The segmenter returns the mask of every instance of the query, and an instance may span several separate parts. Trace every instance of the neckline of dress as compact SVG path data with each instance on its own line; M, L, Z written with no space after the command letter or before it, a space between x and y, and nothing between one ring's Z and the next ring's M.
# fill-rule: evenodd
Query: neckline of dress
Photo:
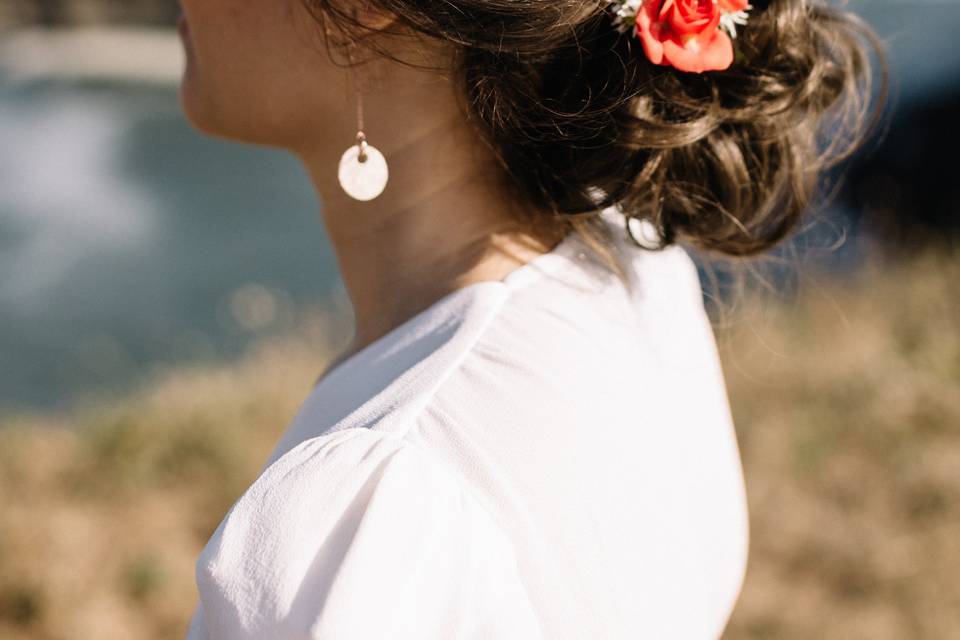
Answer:
M513 270L500 280L486 280L474 282L454 290L445 294L420 311L322 374L321 378L311 387L310 396L315 395L322 389L349 375L351 370L372 359L396 343L401 337L414 330L421 324L444 308L471 296L476 297L480 290L491 288L499 288L508 294L549 275L555 274L558 270L572 261L576 252L582 249L577 231L572 229L553 249L536 256Z

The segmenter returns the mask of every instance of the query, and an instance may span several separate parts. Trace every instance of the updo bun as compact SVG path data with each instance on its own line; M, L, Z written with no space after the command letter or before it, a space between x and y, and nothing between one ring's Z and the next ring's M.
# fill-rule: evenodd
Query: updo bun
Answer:
M659 232L661 247L680 241L726 256L747 256L768 250L793 231L816 192L819 175L858 149L881 110L871 110L874 77L870 48L876 53L882 69L880 103L887 94L887 70L882 45L871 29L856 15L813 0L754 0L748 24L737 31L734 62L727 70L690 73L648 62L636 37L615 30L601 0L368 0L399 17L399 23L428 36L457 45L456 71L462 83L467 113L499 160L506 183L541 223L590 227L599 210L616 205L626 216L650 221ZM357 27L336 0L306 0L321 19L332 18L343 30Z

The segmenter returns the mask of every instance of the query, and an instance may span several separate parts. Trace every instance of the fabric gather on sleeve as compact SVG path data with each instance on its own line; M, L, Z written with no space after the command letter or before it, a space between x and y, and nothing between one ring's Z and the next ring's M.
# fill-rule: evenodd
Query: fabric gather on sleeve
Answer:
M366 428L351 428L310 439L290 450L267 469L232 507L198 559L196 570L200 597L187 640L248 638L444 640L476 638L541 638L537 619L519 574L511 542L458 477L423 450L395 435Z

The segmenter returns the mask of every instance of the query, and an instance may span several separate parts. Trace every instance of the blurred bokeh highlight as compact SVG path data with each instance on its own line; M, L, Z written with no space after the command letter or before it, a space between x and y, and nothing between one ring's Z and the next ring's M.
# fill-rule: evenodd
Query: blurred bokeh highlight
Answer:
M189 128L178 108L177 87L184 60L172 24L180 8L168 0L5 0L0 13L0 638L181 638L196 600L192 569L199 551L231 504L250 483L321 369L349 338L351 314L320 219L321 206L296 160L282 152L205 138ZM955 155L960 146L959 2L861 0L843 5L869 22L887 45L893 83L882 130L832 177L836 194L789 243L758 262L753 283L720 322L703 255L706 303L714 318L743 458L751 513L751 555L744 590L726 636L732 639L960 639L960 260L960 191Z

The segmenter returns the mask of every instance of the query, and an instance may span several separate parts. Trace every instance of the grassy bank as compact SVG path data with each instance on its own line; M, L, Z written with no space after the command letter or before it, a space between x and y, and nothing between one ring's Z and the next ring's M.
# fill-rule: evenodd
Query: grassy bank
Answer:
M846 285L808 284L794 303L748 300L719 338L746 471L752 523L751 559L744 591L728 633L728 638L960 638L960 337L960 260L930 253L895 269L867 271ZM301 333L263 343L233 368L187 368L163 374L129 398L80 409L66 418L24 416L7 418L0 432L0 638L182 638L195 598L192 563L233 500L248 486L330 354L321 320Z
M743 315L754 318L725 338L724 363L747 478L752 532L750 565L743 595L730 630L730 638L960 639L960 298L957 294L960 271L958 256L929 252L896 269L871 268L844 287L807 286L802 300L792 305L754 306Z

